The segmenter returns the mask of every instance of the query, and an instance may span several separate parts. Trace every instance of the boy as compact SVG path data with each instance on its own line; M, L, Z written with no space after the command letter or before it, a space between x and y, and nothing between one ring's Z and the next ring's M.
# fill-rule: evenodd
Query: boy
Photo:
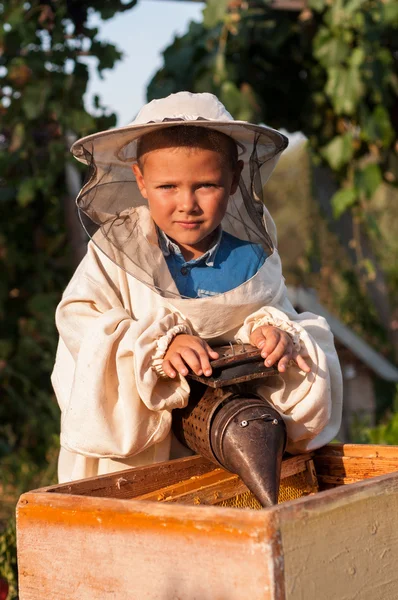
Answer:
M62 412L59 479L65 481L167 459L182 454L171 434L171 410L187 405L190 390L185 377L190 366L197 374L211 375L210 360L218 356L209 346L240 339L261 348L266 365L277 364L280 375L259 383L262 393L274 403L286 422L289 451L304 451L330 441L339 428L341 409L341 376L331 334L324 320L311 314L297 315L286 298L272 221L261 201L262 171L271 171L287 142L282 135L268 128L235 121L211 94L191 94L183 92L146 105L132 125L79 140L71 149L77 157L95 167L77 202L80 209L101 227L89 244L87 254L65 292L57 312L60 341L53 381Z

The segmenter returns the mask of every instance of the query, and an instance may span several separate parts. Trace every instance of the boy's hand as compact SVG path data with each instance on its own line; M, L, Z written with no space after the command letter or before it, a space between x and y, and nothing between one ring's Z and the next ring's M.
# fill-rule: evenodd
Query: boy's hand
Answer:
M174 338L167 351L162 364L163 370L169 378L174 378L179 373L185 377L188 373L189 366L195 374L199 376L203 374L210 377L212 370L210 364L209 357L213 360L218 358L219 354L211 349L209 345L203 340L196 336L185 334L179 334Z
M311 371L310 367L302 356L295 350L293 342L289 334L276 327L270 326L262 326L255 329L250 336L250 343L261 350L261 356L265 359L264 364L269 367L278 362L278 371L285 372L291 360L294 360L300 369L308 373Z

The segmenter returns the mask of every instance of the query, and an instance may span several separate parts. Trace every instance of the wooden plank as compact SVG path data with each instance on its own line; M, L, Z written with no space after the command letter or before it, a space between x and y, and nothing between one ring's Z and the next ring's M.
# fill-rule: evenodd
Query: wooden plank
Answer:
M175 460L142 467L137 467L106 475L89 478L66 484L60 484L43 488L37 491L83 496L106 497L125 499L130 499L140 495L191 477L211 471L217 468L213 463L200 456L193 456Z
M117 499L69 496L64 494L36 492L22 495L17 510L18 538L18 557L21 600L41 600L45 598L91 600L131 598L150 600L199 600L240 600L247 597L251 600L283 600L283 557L277 521L268 511L241 511L208 507L201 508L171 504L121 500Z
M148 493L135 497L135 500L158 501L173 501L177 498L185 497L184 495L190 496L192 492L195 493L202 488L214 485L219 486L226 480L233 478L238 480L238 476L230 473L220 468L216 468L212 471L199 476L194 476L187 480L182 481L173 485L164 487Z
M306 478L308 483L308 487L311 492L314 493L319 490L318 489L318 479L317 474L315 468L314 461L311 459L306 462Z
M342 477L323 475L318 475L318 481L320 485L321 490L328 489L326 486L333 487L352 484L364 479L351 478L347 477Z
M164 502L173 502L191 505L213 505L236 496L236 495L247 492L248 489L239 477L236 475L229 474L229 477L220 482L216 482L196 489L190 492L166 498Z
M331 444L315 451L314 456L314 461L319 483L322 490L334 486L350 484L364 479L398 471L398 446L392 446L338 444Z
M306 470L307 466L307 461L311 459L314 453L307 453L299 455L290 457L283 460L282 464L281 475L281 479L286 478Z
M384 459L340 456L329 456L319 460L315 457L315 463L318 476L326 475L333 477L346 477L358 480L365 479L398 471L398 459L392 459L382 458Z
M398 560L398 476L390 474L331 490L270 509L278 511L285 569L285 600L397 600L398 572L396 567Z
M366 458L378 458L380 459L385 458L392 459L396 458L398 461L398 446L362 444L329 444L314 451L315 458L322 456L340 456Z

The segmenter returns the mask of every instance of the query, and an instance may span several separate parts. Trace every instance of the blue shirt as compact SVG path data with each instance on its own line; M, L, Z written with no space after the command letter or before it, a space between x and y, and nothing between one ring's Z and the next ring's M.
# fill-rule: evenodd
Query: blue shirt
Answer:
M255 275L267 258L267 254L261 245L241 240L232 235L225 232L220 227L215 242L208 251L198 258L186 262L179 247L167 237L165 233L159 230L159 242L170 272L181 295L192 298L216 295L230 290L240 285Z

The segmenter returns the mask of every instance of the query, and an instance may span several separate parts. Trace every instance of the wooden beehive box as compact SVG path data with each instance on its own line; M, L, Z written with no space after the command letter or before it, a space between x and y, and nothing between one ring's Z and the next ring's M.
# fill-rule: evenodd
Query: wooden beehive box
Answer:
M247 498L247 491L239 480L200 457L193 457L33 491L21 496L17 509L18 556L20 583L20 600L97 600L101 599L228 600L397 600L398 588L398 447L350 445L329 445L310 456L297 457L283 462L284 490L293 490L297 477L301 478L300 489L305 496L265 510L253 510L223 507L219 504Z

